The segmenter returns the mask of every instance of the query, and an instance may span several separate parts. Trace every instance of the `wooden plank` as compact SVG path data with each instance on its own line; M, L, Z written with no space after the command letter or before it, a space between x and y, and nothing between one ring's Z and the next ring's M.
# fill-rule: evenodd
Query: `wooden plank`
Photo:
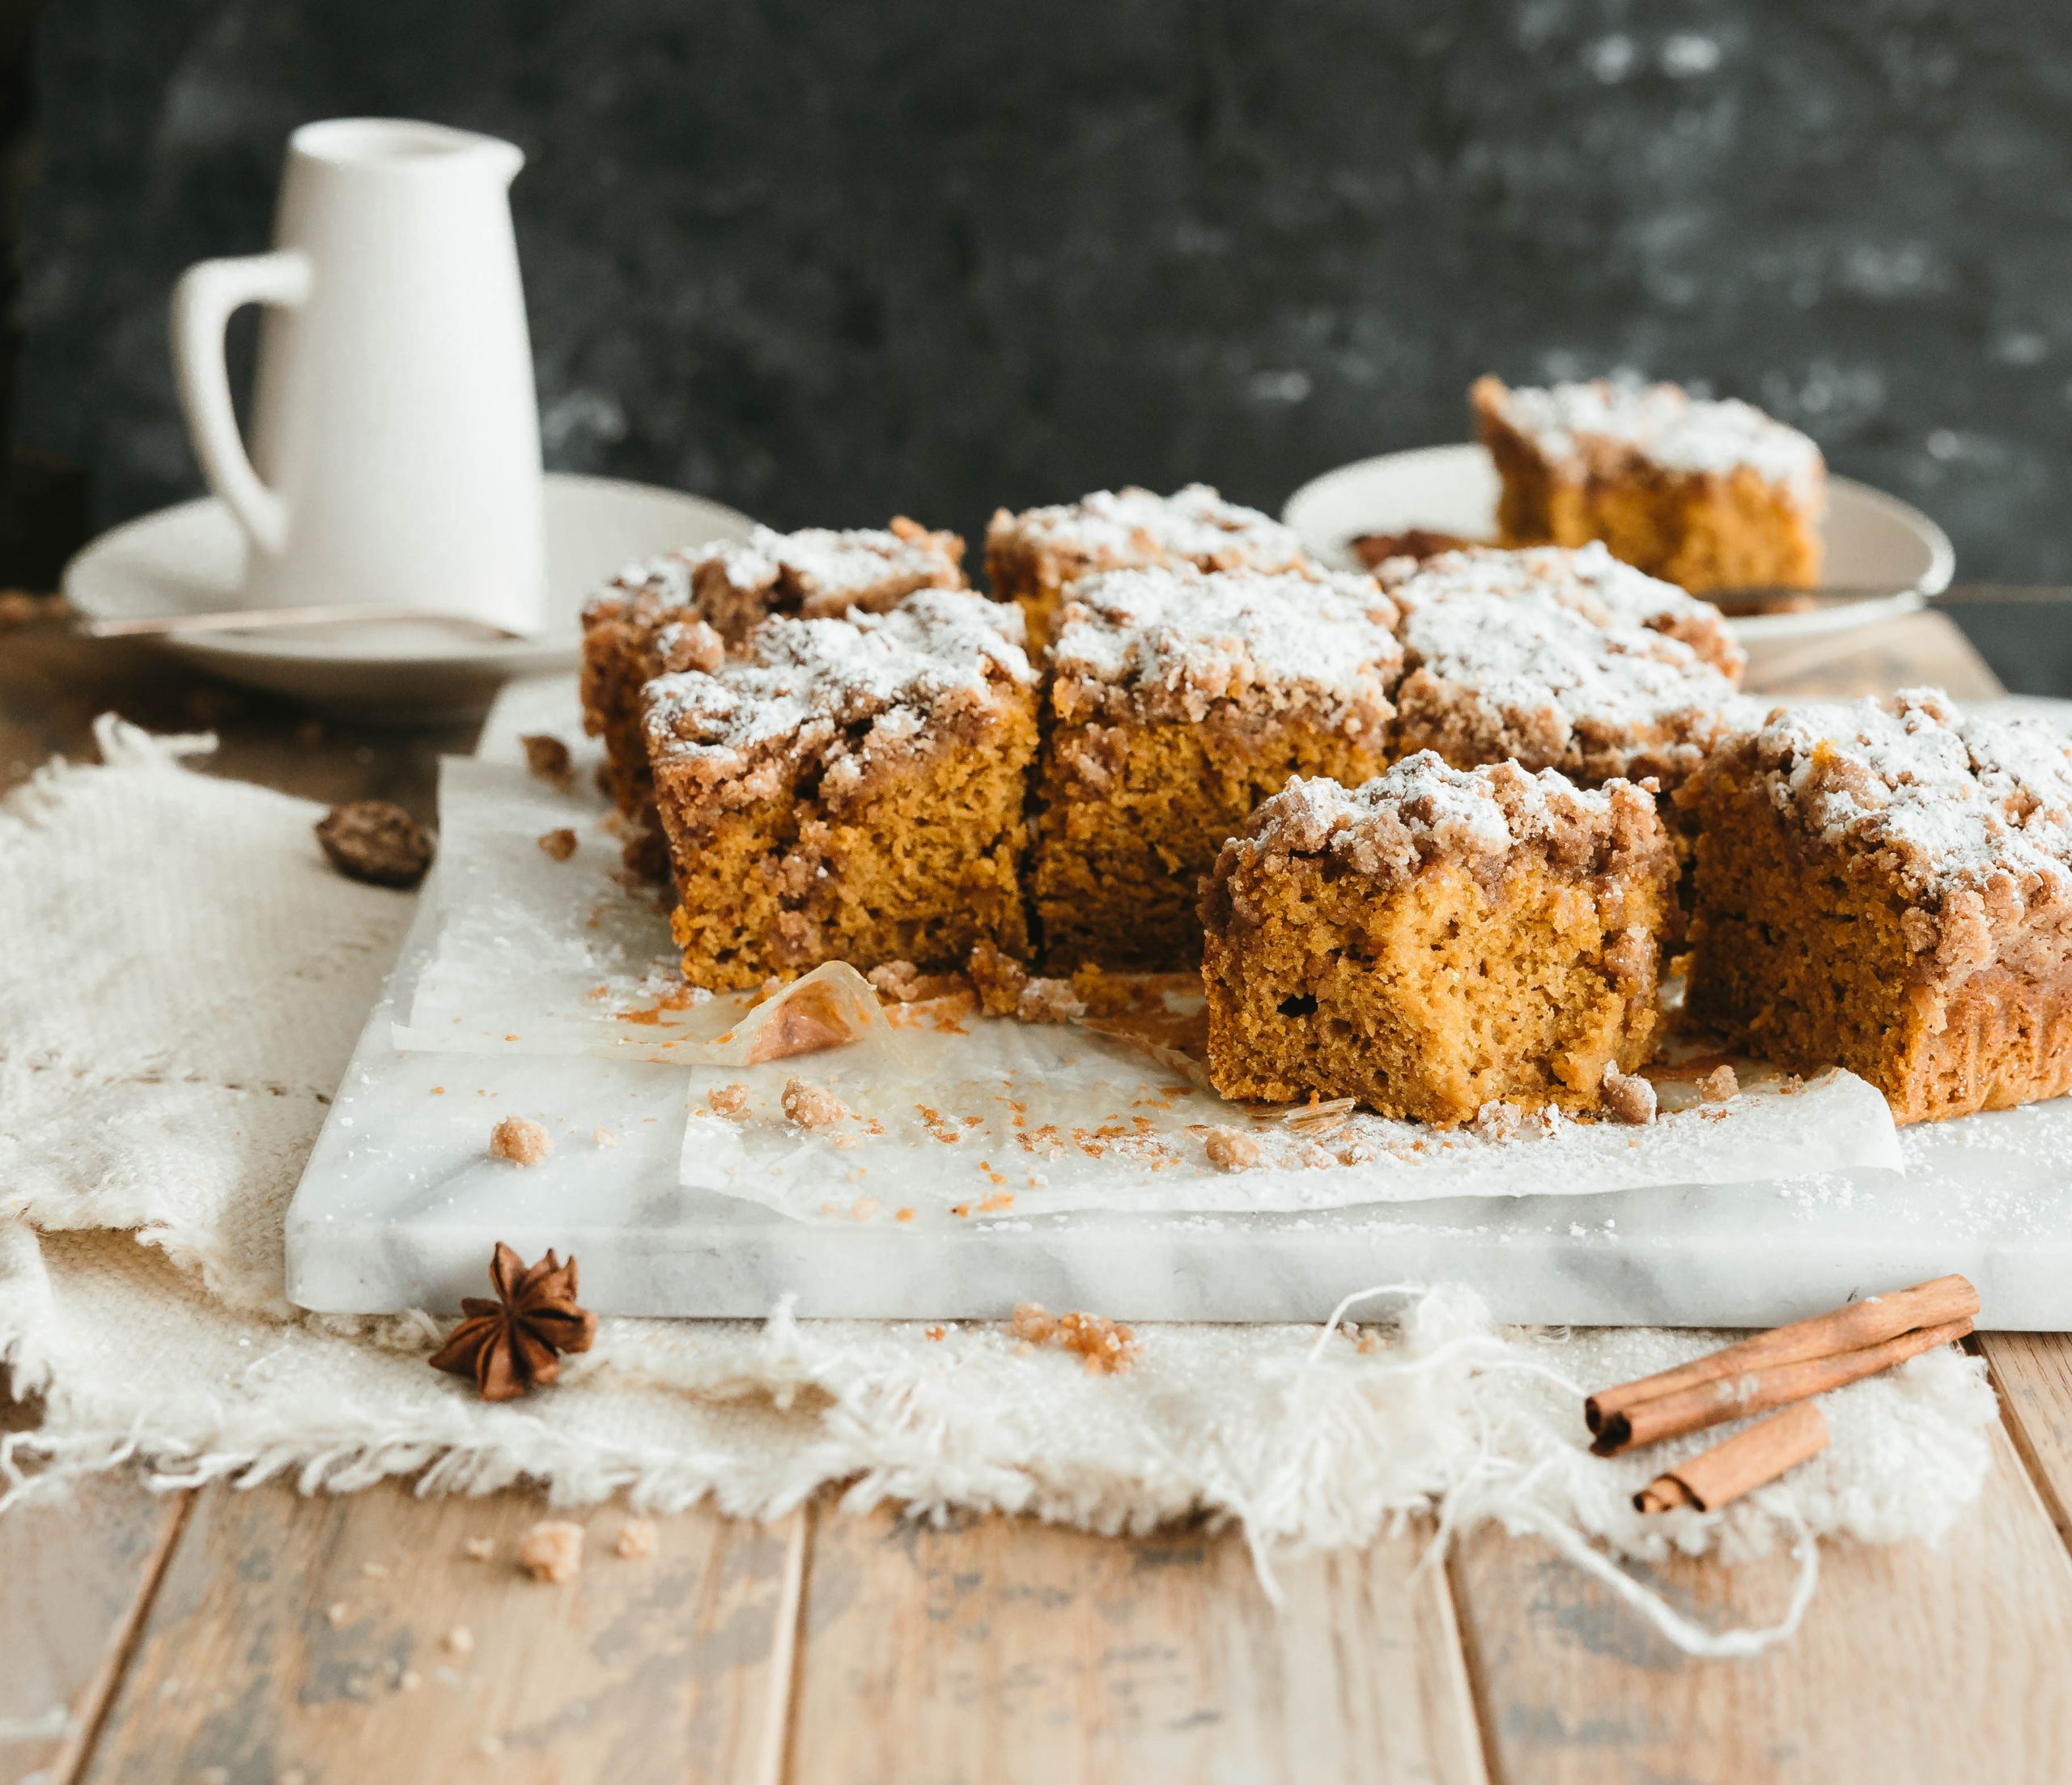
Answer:
M976 1519L936 1529L881 1512L860 1518L822 1515L812 1553L796 1686L790 1777L795 1785L1012 1785L1014 1781L1191 1779L1478 1782L1485 1777L1441 1570L1412 1578L1420 1545L1409 1535L1357 1552L1276 1563L1288 1605L1278 1613L1259 1586L1246 1545L1234 1535L1185 1532L1144 1540L1107 1539L1017 1519Z
M158 1579L184 1511L185 1496L152 1496L130 1474L112 1474L81 1482L60 1498L32 1498L0 1516L0 1785L40 1777L53 1782L69 1777L114 1687L130 1640ZM35 1424L34 1405L9 1400L0 1372L0 1434L28 1429Z
M1485 1530L1464 1545L1453 1571L1494 1776L1505 1785L1745 1785L1745 1782L1994 1780L1996 1785L2044 1785L2072 1777L2072 1565L2005 1432L1995 1429L1993 1471L1979 1502L1940 1546L1823 1545L1819 1592L1796 1638L1750 1661L1692 1662L1548 1547ZM1773 1622L1787 1601L1796 1564L1782 1557L1736 1568L1686 1560L1644 1573L1683 1610L1717 1627Z
M1942 686L1959 700L1992 697L2005 692L2004 686L1960 630L1942 613L1924 612L1861 630L1759 644L1750 648L1744 685L1751 692L1802 697L1816 695L1843 698L1887 693L1902 686L1924 684Z
M1976 1345L1986 1358L2001 1401L2002 1415L2046 1507L2068 1545L2072 1545L2072 1334L1994 1333L1977 1334Z
M771 1779L788 1681L771 1664L796 1619L804 1518L770 1529L699 1511L656 1518L656 1552L647 1559L622 1559L614 1546L629 1516L617 1508L550 1514L529 1494L417 1501L393 1482L346 1497L300 1498L285 1485L201 1492L83 1777L103 1782L381 1779L384 1785L451 1780L666 1782ZM541 1517L566 1518L586 1529L586 1560L565 1586L532 1581L516 1567L516 1545L527 1528ZM487 1560L468 1553L469 1539L492 1542Z

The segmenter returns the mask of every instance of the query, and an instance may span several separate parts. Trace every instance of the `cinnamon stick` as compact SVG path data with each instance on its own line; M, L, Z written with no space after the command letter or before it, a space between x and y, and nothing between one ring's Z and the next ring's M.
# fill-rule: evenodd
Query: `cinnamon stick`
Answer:
M1654 1479L1633 1495L1633 1506L1643 1514L1687 1508L1702 1511L1714 1510L1770 1481L1826 1447L1830 1439L1828 1424L1818 1403L1807 1400L1758 1422Z
M1980 1306L1976 1290L1960 1275L1950 1275L1880 1296L1866 1298L1831 1312L1760 1333L1671 1371L1600 1392L1586 1401L1586 1421L1603 1455L1634 1442L1626 1427L1628 1409L1725 1378L1875 1346L1913 1330L1938 1327L1975 1316Z
M1809 1398L1892 1367L1909 1358L1962 1337L1972 1329L1969 1318L1905 1332L1880 1344L1718 1379L1633 1405L1606 1423L1591 1447L1597 1455L1608 1456Z

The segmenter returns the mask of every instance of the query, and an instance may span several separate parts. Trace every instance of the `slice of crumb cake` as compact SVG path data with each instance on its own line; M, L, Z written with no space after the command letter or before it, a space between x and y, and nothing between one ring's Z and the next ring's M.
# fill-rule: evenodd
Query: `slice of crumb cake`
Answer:
M1408 671L1397 692L1396 751L1431 749L1459 768L1514 759L1530 771L1551 767L1585 783L1653 776L1667 788L1688 776L1702 759L1733 697L1743 659L1717 608L1620 563L1594 545L1578 550L1470 550L1382 567L1382 582L1404 612L1399 630Z
M1819 580L1826 468L1811 439L1743 402L1696 399L1675 385L1603 380L1516 390L1485 376L1470 391L1478 431L1502 479L1497 523L1505 545L1605 543L1617 557L1694 592L1751 587L1815 588Z
M693 985L738 988L839 958L864 970L898 960L926 969L956 967L980 941L1017 958L1028 953L1020 879L1026 775L1036 749L1037 677L1024 652L1019 610L967 593L927 589L887 613L834 619L771 618L751 634L744 652L711 670L662 677L646 686L644 733L678 898L672 926Z
M1074 584L1052 652L1046 737L1037 787L1038 839L1030 878L1046 959L1054 972L1083 965L1150 969L1186 967L1199 958L1198 884L1224 840L1293 775L1326 775L1359 781L1387 762L1387 729L1403 656L1391 629L1397 610L1369 577L1310 573L1203 572L1183 567L1110 572Z
M1688 992L1690 1012L1761 1055L1801 1072L1840 1064L1879 1086L1901 1123L1935 1120L2058 1095L2072 1088L2072 743L2042 720L1966 716L1939 691L1913 690L1883 700L1783 708L1729 738L1677 797L1699 823Z
M1637 1070L1652 1051L1662 940L1675 920L1674 852L1649 792L1624 780L1582 790L1551 771L1531 775L1511 763L1460 771L1422 751L1355 789L1316 779L1293 781L1221 848L1202 898L1210 1075L1224 1096L1272 1102L1351 1096L1376 1113L1451 1126L1471 1119L1489 1102L1594 1111L1610 1082Z
M1028 619L1031 640L1040 644L1048 637L1064 590L1081 578L1113 570L1187 566L1204 571L1246 569L1277 572L1307 562L1293 530L1255 510L1226 501L1211 487L1192 483L1168 497L1136 487L1090 494L1076 503L1036 508L1017 514L999 509L988 526L985 548L987 576L994 597L1020 603Z
M584 610L581 691L586 731L605 739L608 788L623 814L653 827L648 769L640 725L640 690L658 674L715 668L727 649L738 648L758 624L774 614L822 618L853 611L885 611L920 588L965 588L962 539L898 516L886 529L806 529L787 534L758 527L749 539L685 550L626 569L590 597Z

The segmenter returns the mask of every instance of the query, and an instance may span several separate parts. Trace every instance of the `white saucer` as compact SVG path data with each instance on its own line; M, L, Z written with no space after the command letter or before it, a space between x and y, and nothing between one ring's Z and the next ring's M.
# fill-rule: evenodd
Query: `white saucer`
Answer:
M1348 543L1357 535L1423 528L1472 538L1492 537L1499 479L1480 445L1463 444L1395 453L1356 462L1323 474L1297 490L1285 504L1281 515L1312 555L1336 568L1358 568ZM1954 571L1954 547L1938 525L1910 505L1860 482L1830 475L1824 537L1824 584L1834 588L1890 589L1893 593L1800 612L1735 618L1730 623L1737 635L1747 641L1804 636L1853 627L1916 610L1948 585Z
M572 668L580 652L577 617L587 593L630 561L710 541L746 538L754 524L737 511L697 496L620 480L550 473L545 482L550 630L536 640L487 641L462 629L401 622L155 640L159 647L230 681L363 716L403 719L484 708L505 679ZM76 610L91 618L130 618L236 607L244 577L244 537L223 504L211 497L184 504L118 526L88 545L66 567L63 591Z

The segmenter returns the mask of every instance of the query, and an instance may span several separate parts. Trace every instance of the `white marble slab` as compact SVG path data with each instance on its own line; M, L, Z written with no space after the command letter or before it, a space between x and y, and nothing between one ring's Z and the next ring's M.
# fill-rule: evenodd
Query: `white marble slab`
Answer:
M1463 1199L1271 1215L1067 1213L925 1228L801 1222L751 1203L679 1184L688 1069L629 1060L396 1052L392 1026L412 1005L435 901L431 899L364 1035L287 1217L288 1293L302 1306L331 1311L449 1311L482 1287L491 1243L502 1238L531 1257L550 1245L580 1257L585 1303L606 1313L756 1317L789 1294L805 1316L997 1318L1025 1299L1136 1320L1318 1320L1349 1291L1408 1280L1465 1281L1480 1290L1502 1320L1580 1324L1768 1325L1859 1294L1956 1269L1979 1285L1986 1326L2072 1331L2072 1110L2063 1102L1904 1133L1904 1177L1880 1170L1717 1186L1638 1188L1606 1194ZM557 1143L543 1165L521 1170L486 1157L488 1128L511 1112L546 1121ZM523 723L492 733L499 750Z

